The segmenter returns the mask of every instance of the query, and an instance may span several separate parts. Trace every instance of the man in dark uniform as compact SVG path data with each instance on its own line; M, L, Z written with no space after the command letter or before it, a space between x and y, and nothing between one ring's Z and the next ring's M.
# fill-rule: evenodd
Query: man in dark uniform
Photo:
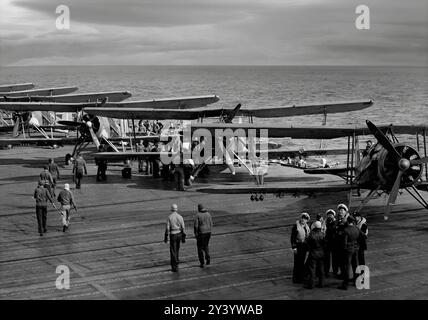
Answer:
M209 251L209 241L211 236L213 221L212 223L212 218L209 212L204 208L202 204L198 204L198 212L195 217L194 222L194 231L195 237L197 241L197 248L198 256L200 263L200 267L202 268L204 267L204 263L206 260L206 264L209 265L211 261ZM203 258L205 253L205 259Z
M96 180L99 181L106 181L107 179L106 175L107 165L107 160L102 159L98 159L100 160L97 160L97 173Z
M35 189L33 197L36 199L36 214L38 226L38 231L41 237L42 235L47 232L46 224L47 222L47 201L51 202L54 208L56 208L55 204L53 203L51 195L48 189L44 188L43 183L40 179L37 188Z
M290 241L294 255L293 280L293 283L302 283L303 281L305 270L305 263L307 251L307 243L306 241L310 231L308 224L310 217L308 213L305 212L301 214L300 220L296 221L292 228Z
M368 228L366 220L359 212L354 212L355 223L356 227L360 230L359 247L357 254L353 256L353 259L352 264L354 272L355 272L357 266L360 265L365 265L365 252L367 249L367 244ZM359 275L355 275L355 277L357 276Z
M82 156L81 157L80 153L75 161L73 169L74 177L75 177L76 189L80 189L81 187L81 181L83 177L84 174L87 175L87 172L86 163Z
M49 160L48 169L52 177L53 182L52 187L52 196L54 197L56 196L55 189L57 182L60 178L60 174L58 165L55 163L53 158L50 158Z
M325 239L325 234L321 231L322 225L320 221L315 221L312 230L309 235L307 239L308 250L309 252L307 263L309 273L308 282L305 288L312 289L314 281L316 275L318 275L319 281L318 287L324 287L324 261Z
M47 164L45 167L44 165L44 170L40 173L39 178L39 182L41 181L43 186L48 190L51 196L52 196L52 191L51 187L53 184L54 183L53 180L51 173L49 171L49 167Z
M184 165L180 163L175 165L174 174L177 190L181 191L185 191L184 186Z
M326 218L326 231L325 238L326 244L325 255L325 259L324 269L326 277L328 277L330 270L330 266L332 266L333 273L336 274L338 273L338 266L337 255L335 251L335 240L336 218L335 220L336 213L332 208L326 211L327 220Z
M341 246L343 262L344 276L342 284L339 288L346 290L348 287L349 281L354 278L354 272L352 266L352 262L353 256L357 254L358 248L358 244L360 236L360 231L354 224L354 219L352 216L348 216L347 220L347 224L344 230L339 239Z
M349 215L347 206L344 204L339 204L337 208L338 214L334 237L334 249L337 259L340 272L340 277L342 280L345 274L345 260L344 251L342 247L342 240L344 231L347 226L347 219Z

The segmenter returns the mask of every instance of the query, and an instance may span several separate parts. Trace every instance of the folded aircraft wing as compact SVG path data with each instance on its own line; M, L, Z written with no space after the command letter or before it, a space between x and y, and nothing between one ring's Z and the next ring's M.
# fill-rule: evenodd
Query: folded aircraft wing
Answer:
M218 194L264 194L268 193L279 194L304 194L327 193L344 191L348 191L354 188L350 185L344 184L324 184L322 185L316 185L306 186L302 185L296 186L268 186L270 185L262 186L236 185L220 185L211 187L201 188L196 191L200 192Z
M84 111L90 114L106 117L122 119L136 119L159 120L173 119L176 120L194 120L208 115L211 116L219 116L222 109L211 110L193 109L186 109L182 110L174 109L160 109L138 108L114 108L110 106L111 104L105 105L107 106L86 108Z
M4 92L0 91L0 96L7 96L11 97L22 96L29 96L27 95L36 96L58 95L67 94L73 92L79 89L77 88L79 87L60 87L56 88L46 88L36 89L24 90L9 92Z
M30 95L26 96L6 96L0 97L0 101L5 102L45 102L68 103L72 103L93 102L100 101L104 99L110 102L119 102L124 100L132 96L132 94L126 91L113 91L111 92L101 92L89 93L67 94L60 95L38 96L34 96Z
M214 135L219 129L224 131L228 129L232 130L234 135L237 136L248 137L248 130L255 130L258 137L261 130L267 130L267 134L269 138L279 138L288 137L296 139L331 139L356 135L371 135L371 133L366 126L356 127L328 127L324 126L316 127L298 127L288 126L266 125L242 124L205 123L192 124L192 131L200 129L205 129L210 131ZM385 132L389 129L392 129L395 134L414 134L423 132L424 130L428 130L428 126L424 125L404 126L399 126L381 125L377 127L383 132Z
M279 106L275 107L251 108L241 108L236 115L252 116L262 118L288 117L295 116L319 114L340 113L361 110L369 107L373 105L373 100L367 100L365 101L334 102L332 103L324 103L305 105Z
M6 92L17 91L28 90L34 88L34 84L32 83L24 83L20 84L14 84L0 85L0 92Z
M151 99L147 100L135 101L124 102L116 104L108 104L107 106L111 107L124 108L134 108L157 109L187 109L200 108L213 103L219 101L219 97L216 95L206 95L204 96L197 96L181 97L173 98Z
M0 110L13 111L19 112L42 111L67 112L76 112L80 111L84 108L89 105L96 106L101 104L99 103L65 103L43 102L0 102Z

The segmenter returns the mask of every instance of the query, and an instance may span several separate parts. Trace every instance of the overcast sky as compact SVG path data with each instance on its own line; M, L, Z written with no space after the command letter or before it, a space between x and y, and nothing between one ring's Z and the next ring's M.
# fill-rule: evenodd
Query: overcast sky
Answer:
M0 0L0 65L89 65L96 64L214 65L219 64L262 65L428 65L428 0L199 0L28 0ZM370 30L357 30L355 26L355 9L360 3L370 7ZM56 7L62 3L70 8L71 30L56 30Z

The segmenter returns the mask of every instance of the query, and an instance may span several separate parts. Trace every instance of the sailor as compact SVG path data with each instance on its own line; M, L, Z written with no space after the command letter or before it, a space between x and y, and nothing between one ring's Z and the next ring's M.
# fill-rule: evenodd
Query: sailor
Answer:
M313 228L309 235L307 239L308 251L309 251L307 264L309 273L308 281L305 288L312 289L314 281L316 275L318 275L319 280L318 287L324 287L324 262L325 240L325 236L321 229L323 224L319 221L315 221L313 224Z
M302 283L304 275L305 269L305 264L307 249L307 245L306 241L310 231L308 224L310 217L308 213L304 212L300 215L300 219L293 225L291 232L291 237L290 239L292 248L294 255L293 279L293 283Z
M359 212L354 212L354 217L356 221L356 225L360 231L360 236L359 249L357 254L357 258L353 265L354 270L355 269L357 264L358 265L365 265L365 255L364 251L368 250L367 249L367 244L368 228L366 220Z
M353 257L357 254L359 247L360 231L354 224L355 220L352 216L348 215L347 220L347 224L342 235L339 239L343 257L343 264L344 268L343 279L342 285L337 288L345 290L348 288L349 281L352 281L354 278L354 271L352 265L352 261Z
M333 273L337 275L339 266L338 263L337 254L335 248L335 242L336 216L336 212L332 209L328 209L326 212L326 229L325 233L326 235L325 239L326 241L325 260L324 269L326 277L328 277L330 270L330 266L332 266Z
M311 225L310 229L313 230L315 227L315 222L318 221L321 223L321 232L325 233L326 229L326 224L324 220L324 218L322 214L323 213L318 213L315 220Z
M107 181L106 172L108 166L107 164L107 160L103 159L99 159L98 161L97 159L97 173L96 180L99 181Z
M167 243L168 241L168 235L170 242L170 256L171 272L178 272L179 255L180 243L185 241L185 226L183 217L178 213L178 207L175 203L171 207L171 213L168 217L164 236L164 242Z
M44 182L40 180L38 182L38 186L35 190L33 196L36 201L36 214L38 226L38 231L41 237L42 235L47 232L46 221L47 223L47 201L51 202L54 208L56 208L51 196L50 192L43 186Z
M52 185L52 196L54 197L56 196L55 191L55 189L57 182L60 178L60 174L58 165L55 163L53 158L50 158L49 160L48 169L52 177L53 182Z
M345 228L347 227L347 219L349 215L348 212L348 207L343 203L338 205L337 209L338 211L338 215L335 232L335 253L337 257L337 260L339 264L340 274L340 278L346 277L346 257L343 250L341 241L343 240Z
M174 174L176 184L178 192L179 191L185 191L184 186L184 177L185 179L184 170L184 165L180 163L175 165Z
M210 265L209 243L211 235L212 229L213 224L211 214L204 208L202 204L198 204L198 212L195 217L194 222L194 231L195 237L197 241L197 250L198 256L200 263L200 267L202 268L204 267L204 263L206 260L206 265Z
M87 172L86 163L81 154L80 156L80 153L75 161L73 169L74 177L75 177L76 189L80 189L81 187L81 181L83 177L84 174L87 175Z
M63 232L64 232L69 228L70 218L70 212L72 205L75 210L77 213L77 209L73 194L70 190L70 186L67 182L64 186L64 190L62 190L59 194L57 199L60 203L61 205L60 212L62 216Z
M48 190L52 197L52 191L51 187L53 184L54 183L53 180L51 173L49 171L49 166L45 164L44 169L40 174L39 177L39 183L40 181L42 182L44 187Z

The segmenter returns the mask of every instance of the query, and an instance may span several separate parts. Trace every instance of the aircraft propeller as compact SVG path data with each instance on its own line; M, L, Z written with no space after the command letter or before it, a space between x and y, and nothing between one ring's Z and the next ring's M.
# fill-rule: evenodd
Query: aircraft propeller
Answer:
M398 173L396 177L387 202L384 219L387 220L389 214L391 210L391 204L395 204L397 198L401 183L404 173L414 166L426 163L428 163L428 157L416 159L408 159L404 156L406 148L401 149L401 155L398 151L390 141L373 123L366 119L367 126L371 132L376 138L381 145L388 151L388 155L391 155L393 159L392 160L398 168Z

